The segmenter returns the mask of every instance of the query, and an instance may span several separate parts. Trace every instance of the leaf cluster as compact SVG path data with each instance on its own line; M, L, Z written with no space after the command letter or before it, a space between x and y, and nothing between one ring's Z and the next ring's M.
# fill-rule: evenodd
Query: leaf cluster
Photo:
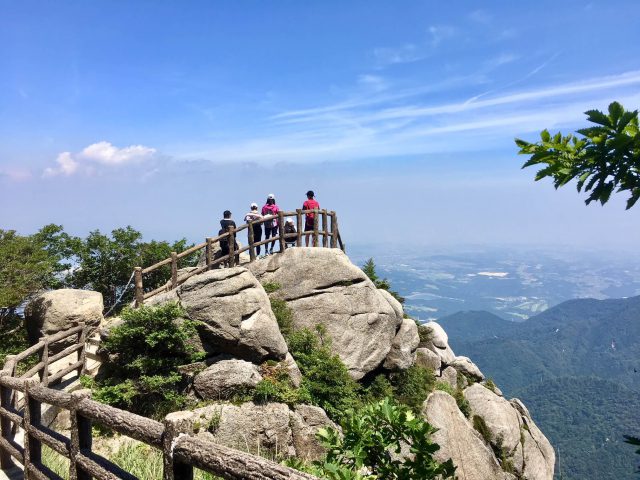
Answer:
M396 405L387 398L379 402L370 404L355 411L350 409L341 424L342 434L330 427L319 430L317 435L321 443L327 450L327 455L323 462L317 462L316 467L323 478L338 479L353 479L357 478L410 480L415 479L453 478L455 468L451 460L441 463L434 459L433 455L440 447L431 440L431 435L437 430L423 419L414 415L409 408ZM408 446L410 455L402 455L403 446Z
M322 328L318 327L315 332L307 328L291 332L287 338L289 349L303 375L302 387L306 390L312 403L323 408L332 419L340 418L348 408L352 407L358 403L358 384L350 376L346 367L339 357L331 352L329 339L327 339Z
M102 345L109 357L105 370L108 376L104 376L91 385L95 390L95 398L106 403L146 415L158 416L183 405L184 399L179 393L182 376L177 372L177 367L200 359L200 355L195 352L189 341L196 333L196 322L185 319L183 310L175 302L157 307L141 307L137 309L125 309L121 316L123 323L111 329Z
M597 110L586 111L587 119L595 125L577 131L578 136L570 134L565 136L559 133L552 136L545 128L540 135L540 142L530 143L520 139L514 140L520 149L519 154L530 155L529 160L523 164L523 168L536 165L544 166L536 173L535 181L552 176L555 188L559 188L576 179L577 191L589 192L585 204L598 201L602 204L607 202L614 190L618 192L628 191L630 195L625 208L630 209L640 197L640 134L638 120L638 111L626 111L620 103L612 102L608 108L608 114Z

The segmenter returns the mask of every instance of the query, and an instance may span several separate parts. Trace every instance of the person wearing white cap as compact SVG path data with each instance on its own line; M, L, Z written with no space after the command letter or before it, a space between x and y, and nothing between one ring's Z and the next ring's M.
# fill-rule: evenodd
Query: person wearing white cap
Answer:
M256 202L250 204L250 211L245 215L244 219L246 223L253 221L257 221L263 219L262 215L258 211L258 206ZM260 223L256 223L252 225L253 232L254 242L260 242L262 239L262 227ZM261 250L261 246L256 246L256 252L259 257Z
M275 198L273 194L269 194L267 198L266 203L263 207L261 212L264 217L269 217L270 221L264 222L265 240L273 236L274 240L270 243L265 244L265 255L272 254L276 236L278 233L278 216L279 208L275 202Z

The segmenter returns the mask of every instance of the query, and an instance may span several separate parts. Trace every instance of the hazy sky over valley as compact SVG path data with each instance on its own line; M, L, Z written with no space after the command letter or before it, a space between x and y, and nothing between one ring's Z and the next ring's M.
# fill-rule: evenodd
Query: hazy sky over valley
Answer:
M479 244L590 245L606 249L628 249L640 243L640 207L624 211L625 196L615 196L607 206L587 205L571 185L555 192L549 181L534 183L535 169L521 171L514 136L533 141L542 128L567 132L585 125L583 111L617 100L631 110L640 105L640 59L638 55L640 3L632 1L443 2L195 2L0 2L0 226L30 233L45 223L60 223L75 234L131 224L151 238L198 240L217 231L221 211L229 207L240 218L253 200L261 204L271 192L285 210L299 207L308 188L314 189L322 206L338 211L345 241L365 244L377 238L389 243L441 245Z

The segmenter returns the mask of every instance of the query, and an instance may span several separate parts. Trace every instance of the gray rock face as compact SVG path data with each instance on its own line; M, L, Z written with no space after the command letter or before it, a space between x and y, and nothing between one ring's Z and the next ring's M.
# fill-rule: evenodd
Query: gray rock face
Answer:
M25 318L29 339L32 344L37 342L40 337L54 334L60 331L66 330L83 322L92 327L97 327L104 318L102 313L104 308L102 294L94 291L70 289L60 289L43 293L34 298L25 308ZM57 345L51 350L62 349L67 345Z
M290 353L287 353L284 361L283 361L286 366L292 384L295 388L299 388L303 378L302 374L295 360Z
M276 319L272 313L268 297L253 275L243 267L236 267L211 271L192 277L176 289L176 295L191 319L203 322L199 333L205 350L229 354L255 362L261 362L267 359L283 360L287 352L287 346L279 330Z
M327 426L338 428L327 416L321 408L308 405L298 405L291 411L287 405L278 403L256 404L250 402L239 405L221 403L197 409L191 412L182 412L187 418L193 432L209 438L222 445L256 454L268 455L293 456L309 461L322 458L324 450L318 442L315 435L319 428Z
M527 409L519 399L511 399L511 403L521 416L524 444L522 456L524 467L524 474L527 479L538 480L550 480L553 478L555 462L555 453L550 443L533 421ZM518 454L513 456L518 459Z
M416 357L415 364L435 372L439 375L442 363L440 358L437 354L426 348L418 348L416 351Z
M272 294L286 301L293 312L293 321L296 328L313 328L319 324L323 324L332 341L332 349L344 362L353 378L358 379L381 365L391 348L398 322L397 314L389 302L358 267L352 264L344 253L337 249L313 248L291 248L281 254L251 263L248 267L261 282L274 282L281 285L280 289Z
M236 393L248 389L254 388L262 380L262 376L259 371L258 367L252 363L236 359L224 359L214 363L201 372L196 375L194 379L194 388L199 397L206 400L221 400L230 398Z
M520 477L535 480L551 480L553 477L555 454L550 444L531 419L526 408L518 399L508 401L480 384L474 384L464 390L464 395L470 405L472 414L482 417L491 435L490 443L495 447L501 448L507 460L511 462L516 472Z
M502 446L509 452L513 452L520 442L520 419L517 411L508 401L492 392L484 386L476 383L465 389L464 394L470 405L472 414L481 416L492 434L492 443L497 445L498 439L502 439Z
M392 343L391 349L384 362L383 367L389 370L403 370L408 368L414 364L416 357L416 352L419 342L418 330L415 322L411 319L403 319L399 330Z
M384 297L393 309L396 315L397 328L401 325L404 319L404 311L401 303L387 291L383 289L378 289L379 293Z
M477 381L482 381L486 378L484 376L477 366L467 357L462 356L458 356L449 364L459 372Z
M457 388L457 379L458 375L456 370L452 367L447 367L442 370L440 375L439 380L448 383L453 389Z
M438 355L444 365L449 365L455 360L455 355L448 343L448 336L442 327L435 322L431 321L421 326L421 328L429 329L431 338L431 340L421 345L429 349Z
M305 405L297 405L291 415L291 420L292 438L297 457L303 461L310 462L322 459L326 451L321 445L316 437L316 433L320 428L329 427L338 428L328 417L323 409L317 406Z
M432 439L442 447L433 455L438 461L446 461L450 457L457 468L456 473L457 478L468 480L488 480L509 478L502 470L490 448L483 441L480 436L459 410L454 398L442 391L433 391L423 405L423 414L426 418L438 431L433 434Z

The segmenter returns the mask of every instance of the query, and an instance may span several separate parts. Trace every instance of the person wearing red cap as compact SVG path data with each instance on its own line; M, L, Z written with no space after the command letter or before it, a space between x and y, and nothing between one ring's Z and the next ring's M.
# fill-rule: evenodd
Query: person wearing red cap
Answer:
M310 190L306 193L307 199L303 204L303 210L318 210L320 207L319 203L314 199L314 191ZM314 229L314 225L315 213L306 213L304 231L306 232L312 232ZM305 236L305 244L308 248L310 234L308 233Z

